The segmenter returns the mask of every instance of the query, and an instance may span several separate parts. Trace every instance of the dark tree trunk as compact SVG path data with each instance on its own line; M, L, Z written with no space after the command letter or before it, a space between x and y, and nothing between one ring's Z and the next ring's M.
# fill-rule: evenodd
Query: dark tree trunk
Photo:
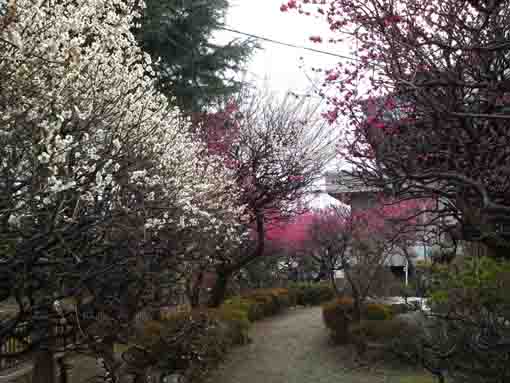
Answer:
M336 295L337 296L341 295L337 285L335 275L335 271L331 271L329 274L330 278L330 282L331 282L333 288Z
M214 285L212 289L208 304L209 307L219 307L226 297L228 284L231 277L237 272L259 258L264 254L265 245L264 216L261 212L256 214L257 242L255 250L248 256L240 260L234 264L220 266L216 268L217 277Z
M197 276L195 281L191 281L188 287L188 291L187 293L190 304L192 308L197 308L200 304L200 295L202 287L203 280L204 274L201 270Z
M59 383L68 383L69 381L68 377L68 373L70 366L66 362L65 357L62 357L57 360L60 376Z
M329 278L330 271L327 265L324 261L321 261L319 270L318 275L314 278L314 282L318 283L319 282L325 278Z
M209 301L209 307L215 308L220 306L223 302L226 296L227 292L228 284L231 274L223 270L217 270L217 275L215 283L212 289L211 294Z
M358 323L361 321L362 313L362 303L360 295L356 288L353 286L352 290L353 295L354 307L353 319L352 317L354 323Z
M53 352L50 350L39 350L35 356L34 362L33 379L33 383L56 383L56 376L54 356Z

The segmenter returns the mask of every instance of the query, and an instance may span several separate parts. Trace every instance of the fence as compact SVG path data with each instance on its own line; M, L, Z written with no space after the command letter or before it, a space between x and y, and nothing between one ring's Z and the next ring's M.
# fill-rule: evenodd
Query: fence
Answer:
M22 342L16 337L9 337L7 341L2 344L0 348L2 355L7 354L15 354L21 352L26 348L26 344ZM4 357L0 356L0 370L2 370L15 367L24 361L24 358L20 357L18 358ZM15 333L19 335L26 334L28 327L28 323L21 323L15 328ZM30 335L23 337L23 341L30 343L31 339Z
M21 353L27 348L27 343L30 344L34 337L34 332L29 331L28 322L18 324L15 330L15 336L10 337L0 345L0 371L14 368L30 359L30 355L27 354L19 357L6 357L5 355ZM59 351L66 351L73 345L78 344L80 340L80 335L74 326L63 321L58 321L54 324L53 331L55 338L54 348ZM185 309L187 305L177 305L160 308L160 317L167 317L176 312ZM153 313L149 310L143 310L136 315L135 322L142 322L152 319ZM99 321L108 320L108 316L102 312L85 314L82 319L93 319ZM20 341L21 336L24 342Z
M8 338L0 347L0 370L11 369L30 359L29 353L23 354L19 357L6 357L5 355L13 355L17 353L22 353L32 341L32 335L28 331L28 323L24 322L19 324L14 331L16 335ZM65 350L70 346L74 344L78 341L78 334L73 330L73 326L61 321L55 323L53 330L53 334L55 338L55 349L60 350ZM22 337L23 342L18 338Z

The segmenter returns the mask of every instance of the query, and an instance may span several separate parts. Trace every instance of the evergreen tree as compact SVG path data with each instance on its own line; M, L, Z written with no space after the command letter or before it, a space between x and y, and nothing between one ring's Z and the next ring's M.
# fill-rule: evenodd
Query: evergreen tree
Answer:
M217 45L212 42L212 34L222 27L229 4L227 0L147 0L143 19L137 37L143 48L155 60L161 57L160 89L168 95L176 97L177 104L186 111L196 111L236 92L242 83L236 77L236 73L249 56L255 46L252 41L235 39L225 45Z

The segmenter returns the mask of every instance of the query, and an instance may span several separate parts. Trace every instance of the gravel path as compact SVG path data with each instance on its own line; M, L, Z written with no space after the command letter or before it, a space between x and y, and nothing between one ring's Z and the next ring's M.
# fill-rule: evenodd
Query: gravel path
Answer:
M402 376L400 372L393 371L369 371L365 369L357 369L353 359L353 352L347 348L332 345L329 341L327 332L323 325L321 315L321 308L303 308L292 310L285 314L259 322L255 324L250 335L253 339L253 343L233 350L227 360L211 378L211 383L384 383L399 383Z

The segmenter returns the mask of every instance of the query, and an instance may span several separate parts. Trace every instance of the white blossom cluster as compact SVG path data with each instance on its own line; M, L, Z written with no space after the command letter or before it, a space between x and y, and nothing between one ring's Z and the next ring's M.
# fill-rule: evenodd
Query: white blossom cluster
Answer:
M11 225L19 225L23 218L45 209L57 210L57 219L63 222L72 222L84 207L101 205L142 215L144 229L156 233L161 230L196 230L201 233L229 235L229 240L240 241L239 228L244 208L238 204L239 191L221 160L206 155L202 145L189 132L189 127L169 105L167 99L155 88L155 74L150 57L139 48L131 31L139 11L140 1L130 0L10 0L5 15L0 17L0 187L11 194L5 212ZM62 208L68 201L77 199L76 209Z

